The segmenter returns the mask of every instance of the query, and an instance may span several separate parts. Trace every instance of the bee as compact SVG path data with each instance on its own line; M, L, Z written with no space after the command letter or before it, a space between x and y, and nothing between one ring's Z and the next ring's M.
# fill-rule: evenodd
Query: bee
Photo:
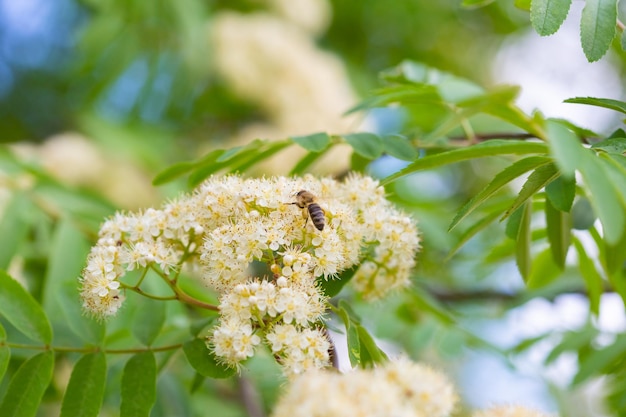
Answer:
M325 218L324 211L316 201L315 195L308 191L304 190L299 190L295 195L297 201L287 204L293 204L298 206L299 208L308 210L308 216L305 211L304 215L308 222L308 217L310 217L313 224L319 231L323 231L325 224Z

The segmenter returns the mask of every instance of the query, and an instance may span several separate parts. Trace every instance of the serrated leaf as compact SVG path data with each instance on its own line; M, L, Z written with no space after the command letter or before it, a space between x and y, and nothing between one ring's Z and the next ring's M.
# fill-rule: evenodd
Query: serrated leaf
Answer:
M344 308L345 307L341 305L335 310L344 323L346 330L348 353L349 359L352 367L355 367L361 363L361 351L360 342L358 334L358 331L355 326L352 325L348 311Z
M387 356L376 344L373 338L367 330L361 325L356 325L361 350L362 352L364 347L367 351L372 362L372 365L377 364L381 364L388 360Z
M589 200L585 197L581 197L573 204L571 212L572 216L572 228L578 230L587 230L591 228L596 221L597 217Z
M614 285L626 289L626 281L623 277L623 272L626 266L626 234L624 234L619 242L615 244L609 244L605 240L604 245L604 254L606 269L606 271L612 283L618 282Z
M47 345L51 343L52 339L52 330L48 319L39 303L16 281L5 272L0 269L0 313L14 326L21 332L33 340Z
M410 294L411 300L421 311L425 311L430 313L440 321L445 324L449 325L453 325L456 323L456 319L450 313L447 309L440 305L440 303L429 294L418 287L412 287Z
M239 157L252 151L257 150L264 144L264 140L256 139L251 142L245 145L239 146L234 147L223 151L223 152L215 161L219 163L228 161Z
M545 189L548 199L554 208L564 212L568 212L571 210L575 195L576 189L576 182L575 178L569 179L559 175L559 177L547 184Z
M354 133L354 134L343 135L344 140L353 148L356 153L367 159L373 160L381 156L384 149L384 145L382 140L378 135L371 133Z
M156 400L156 385L157 373L155 357L153 351L145 351L134 355L129 359L124 368L122 379L120 417L148 417L153 406Z
M510 215L506 224L505 229L505 235L511 239L516 241L518 233L523 212L523 207L520 207Z
M531 24L537 33L542 36L546 36L556 33L566 18L570 8L571 0L531 0L530 16Z
M512 205L503 215L502 219L504 219L508 216L545 186L548 183L554 180L559 175L556 166L550 163L550 164L543 165L537 168L530 174Z
M21 244L25 241L29 229L28 220L24 217L31 207L27 197L22 193L16 193L10 201L6 204L0 217L0 236L6 236L3 242L0 246L0 269L6 270Z
M50 351L46 351L32 357L23 363L12 378L9 384L0 407L0 416L5 417L34 417L37 413L43 395L51 380L54 366L54 354Z
M133 318L132 331L133 335L143 344L146 346L150 346L159 334L165 322L166 316L166 306L162 301L146 299L141 299L138 303L138 307Z
M532 206L529 201L520 207L521 214L519 226L517 233L515 250L516 264L521 275L525 282L528 282L532 263L530 250L531 244L531 228L530 224L532 213Z
M440 153L424 157L416 160L403 169L396 173L385 178L381 183L385 185L402 177L421 170L430 169L444 165L471 159L496 155L513 154L544 154L548 152L548 148L546 144L542 143L516 140L489 140L476 145L471 146Z
M583 104L601 107L614 110L622 113L626 114L626 102L621 101L612 99L601 98L591 97L577 97L564 100L565 103Z
M174 180L190 172L197 166L196 162L185 161L170 166L156 175L152 182L152 185L157 186L165 184Z
M598 331L592 326L586 326L581 329L576 331L571 331L564 333L561 341L550 353L546 358L544 362L547 366L553 362L562 354L569 351L576 352L583 348L590 346L592 342L598 335Z
M51 249L48 256L48 265L44 282L43 299L43 307L53 321L53 327L67 324L73 333L89 344L97 345L101 343L104 338L104 324L85 315L82 306L78 289L79 283L77 279L80 275L89 251L90 245L79 228L71 220L63 218L57 223L52 240Z
M325 279L322 277L318 278L316 281L323 294L328 297L333 297L340 293L344 286L350 282L358 268L354 267L344 271L337 277L333 279Z
M412 146L410 141L404 136L400 135L387 135L383 137L384 151L389 155L401 160L408 161L412 161L416 159L419 155L416 149Z
M268 142L261 149L254 152L249 152L247 155L243 156L236 161L231 161L229 171L232 173L246 172L251 166L262 162L283 149L292 145L290 141L278 141L276 142Z
M105 354L101 352L96 352L83 355L74 366L63 400L61 411L61 417L83 417L98 416L104 395L107 368Z
M449 252L447 259L449 259L466 243L473 237L481 231L488 227L492 223L501 216L501 212L507 208L509 203L508 201L499 204L491 209L486 215L472 223L467 230L464 231L459 237L457 242Z
M622 361L626 352L626 334L619 334L616 338L613 344L603 348L595 350L585 357L581 358L579 369L572 382L572 386L575 386L583 382L596 375L599 375L604 373L610 365L618 361Z
M289 173L290 176L296 175L300 175L304 173L308 168L325 154L322 152L317 153L315 152L308 152L304 157L300 159L297 164L293 167Z
M88 343L94 345L99 345L103 342L106 331L106 324L97 320L85 314L77 287L76 283L67 282L60 287L56 295L62 314L63 319L65 320L72 332Z
M228 378L236 373L236 368L227 366L215 356L214 352L207 347L205 340L201 339L193 339L183 345L183 350L188 361L193 368L199 373L204 376L214 378Z
M576 135L569 129L561 123L549 119L546 123L546 129L551 152L564 176L568 178L573 178L576 170L579 166L583 157L583 147Z
M572 241L577 252L579 269L582 277L585 283L590 304L590 311L597 317L599 314L600 303L604 285L604 281L596 268L592 259L587 254L586 250L577 238Z
M561 274L561 270L558 265L554 261L553 256L549 247L538 254L532 261L530 272L526 281L526 285L529 290L543 288L555 280Z
M571 232L571 218L570 214L556 209L547 198L545 204L545 209L547 233L553 260L559 268L564 269L567 254L570 244Z
M2 381L8 365L11 355L10 348L4 344L6 341L6 332L3 326L0 323L0 381Z
M615 34L617 19L617 11L616 0L586 0L581 19L581 39L583 50L589 62L594 62L603 57L608 50Z
M614 244L618 242L624 232L625 220L625 210L619 199L619 190L612 184L599 159L592 151L586 150L580 169L582 175L586 186L591 190L591 203L603 226L604 235L607 243Z
M324 132L303 136L299 136L291 137L291 140L299 145L308 151L318 153L323 151L328 148L331 142L330 136Z
M546 157L534 156L519 160L497 174L491 182L475 196L464 205L458 212L448 228L449 232L453 228L468 215L500 189L516 178L532 169L549 163L551 159Z
M626 137L616 137L612 138L609 138L594 144L590 147L593 149L600 149L608 153L623 155L626 151Z

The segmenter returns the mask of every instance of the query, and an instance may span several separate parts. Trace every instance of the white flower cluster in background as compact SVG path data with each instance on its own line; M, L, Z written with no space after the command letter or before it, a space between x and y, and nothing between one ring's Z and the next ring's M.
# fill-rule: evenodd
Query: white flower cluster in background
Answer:
M516 405L507 405L505 406L498 406L488 409L475 412L471 417L551 417L546 414L539 411L522 406Z
M124 284L129 288L135 285L120 280L127 271L151 268L173 285L182 267L192 267L200 272L201 279L220 294L220 319L209 342L218 357L233 367L254 354L255 347L264 341L290 374L328 365L329 342L319 327L326 300L319 287L320 280L335 279L343 272L355 267L353 286L364 298L375 298L407 285L419 246L418 234L414 221L396 209L384 196L384 189L372 178L354 175L342 183L331 179L277 177L264 179L244 179L238 176L211 177L190 194L168 203L161 209L151 208L138 213L118 213L102 226L97 244L93 247L81 279L84 308L102 318L116 313L124 299ZM324 227L320 230L313 224L307 209L293 204L300 189L314 194L324 214Z
M384 417L391 416L414 417L446 417L451 414L457 401L457 396L453 387L445 375L426 366L412 362L406 359L398 359L373 369L364 370L360 369L343 374L326 371L313 371L303 375L294 380L276 406L272 415L274 417L356 416L367 417Z

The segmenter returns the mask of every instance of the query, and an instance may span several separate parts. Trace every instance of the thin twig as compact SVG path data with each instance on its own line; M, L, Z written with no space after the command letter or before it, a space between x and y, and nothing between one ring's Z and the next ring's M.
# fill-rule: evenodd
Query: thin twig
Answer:
M238 377L239 396L247 412L249 417L265 417L265 413L263 409L262 401L258 391L250 379L242 375Z

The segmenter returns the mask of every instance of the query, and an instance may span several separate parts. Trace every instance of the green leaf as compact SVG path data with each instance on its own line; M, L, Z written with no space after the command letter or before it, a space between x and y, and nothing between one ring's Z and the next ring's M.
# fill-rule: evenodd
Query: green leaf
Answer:
M547 198L545 204L545 210L547 230L548 239L553 260L559 268L564 269L567 253L569 248L571 235L570 231L571 227L571 214L557 210Z
M304 157L300 159L297 164L293 167L289 173L289 175L300 175L304 173L308 168L325 154L321 152L318 153L314 152L308 152Z
M236 368L227 366L217 358L212 350L208 348L206 342L202 339L194 339L184 344L183 350L188 361L193 368L199 373L204 376L214 378L228 378L236 373Z
M620 38L620 45L622 49L622 50L626 50L626 31L622 31Z
M615 191L619 192L611 182L600 160L592 151L586 150L580 169L582 175L586 186L590 189L592 194L591 203L603 226L604 235L607 243L614 244L618 242L624 232L625 220L625 213L624 206L620 203L619 196Z
M562 176L561 175L547 185L545 189L548 199L555 209L565 212L569 212L571 209L575 195L576 187L575 188L576 183L575 178L568 179Z
M16 281L5 272L0 269L0 313L14 326L21 332L33 340L47 345L51 343L52 339L52 330L49 321L39 303Z
M48 266L44 282L43 299L43 306L48 315L52 319L54 327L67 325L76 335L86 342L98 346L104 339L104 324L92 319L84 314L78 290L79 284L77 278L81 273L91 245L85 238L83 233L73 222L66 218L62 218L57 224L52 240L51 249L48 256Z
M586 357L581 358L580 363L579 370L572 382L572 386L575 386L585 381L594 376L603 374L609 367L611 365L619 361L623 361L626 350L626 333L618 335L613 344L603 348L595 350Z
M530 225L532 213L532 206L529 201L520 207L521 215L516 241L517 243L515 248L516 262L520 273L525 282L527 282L530 275L532 261L530 252L531 242L531 227Z
M531 23L536 32L541 36L545 36L553 34L559 29L567 16L571 4L571 0L532 0L531 2L530 17Z
M471 159L497 155L512 154L544 154L548 152L548 148L546 144L542 143L517 140L489 140L476 145L471 146L440 153L418 159L400 171L384 179L381 183L384 185L410 174L421 170L430 169L444 165Z
M589 62L594 62L603 57L608 50L615 34L617 19L617 11L616 0L586 0L581 19L581 39L583 50Z
M624 234L619 242L615 244L609 244L605 241L604 249L604 254L606 269L609 278L612 283L617 280L616 286L623 285L626 289L626 281L622 275L626 265L626 234Z
M551 248L547 248L538 254L532 261L530 272L526 281L527 287L530 290L542 288L554 281L561 274L561 268L555 263L551 252Z
M626 137L615 137L613 138L609 138L594 144L590 147L593 149L600 149L606 152L619 155L623 155L626 151Z
M138 307L133 319L132 330L133 335L143 344L146 346L150 346L159 334L165 322L166 316L166 305L161 301L142 298L138 303Z
M576 97L574 98L567 99L563 102L568 103L583 104L601 107L614 110L622 113L626 114L626 102L621 101L612 99L589 97Z
M590 229L593 225L597 217L590 202L587 198L581 197L573 204L571 212L572 218L572 228L578 230L586 230Z
M77 283L66 282L58 290L56 295L63 318L73 333L89 344L100 345L104 340L106 329L105 323L100 322L85 314L77 287Z
M71 375L69 383L63 399L61 410L61 417L83 417L98 416L104 395L107 368L105 354L102 352L84 354L75 365Z
M590 304L590 311L598 317L601 298L603 292L604 280L596 268L592 259L588 255L586 250L578 239L573 239L573 243L578 255L578 263L581 275L585 283Z
M46 351L30 358L21 365L11 380L9 384L0 407L0 416L5 417L34 417L37 413L43 395L51 380L54 366L54 354L50 351Z
M134 355L129 359L124 368L122 379L120 417L148 417L153 406L156 400L156 383L157 373L155 357L153 351L145 351Z
M559 356L565 352L571 351L572 352L576 352L583 348L590 346L598 334L598 330L592 326L588 325L581 329L564 333L561 341L550 353L546 358L544 363L548 365L555 361Z
M239 158L242 156L247 154L251 151L255 151L262 147L265 141L258 139L256 139L246 145L239 146L228 149L223 152L215 161L219 163Z
M495 1L496 0L463 0L462 2L462 6L466 8L472 9L475 8L483 7Z
M0 380L1 382L7 369L11 354L10 348L5 345L6 339L6 332L3 326L0 323Z
M0 246L0 269L8 269L10 263L17 251L19 247L26 239L29 227L29 223L26 217L31 207L29 200L23 193L16 193L3 210L0 220L0 236L4 236L3 242Z
M583 157L583 148L579 139L573 132L561 123L553 120L546 121L546 128L551 152L564 176L568 178L573 178L576 170L579 166Z
M319 287L322 291L325 296L329 297L333 297L339 294L345 285L350 282L358 268L354 267L344 271L337 277L333 279L325 279L322 277L318 278L316 281Z
M531 0L515 0L514 3L515 7L525 11L530 11L531 5Z
M366 349L373 364L381 364L387 361L388 359L387 355L377 346L373 338L369 333L361 324L356 325L357 331L359 338L359 342L361 347L361 351L363 351L363 348Z
M409 140L405 136L399 135L387 135L383 137L384 151L391 156L401 160L408 161L412 161L416 159L419 155L418 151L414 148Z
M346 330L347 343L349 359L352 367L358 366L361 362L361 352L360 341L357 328L351 325L350 317L348 311L344 308L345 307L341 305L335 310L344 323Z
M535 194L547 184L559 175L556 166L550 163L539 167L532 172L527 179L511 207L505 212L502 218L503 220L507 217Z
M291 137L291 140L310 152L318 153L323 151L328 148L331 142L331 137L326 133L322 132L304 136L299 136Z
M410 295L412 303L418 307L422 311L429 312L441 322L447 325L456 325L456 320L453 315L428 293L420 288L414 286L411 290Z
M481 218L473 222L459 237L458 241L450 251L446 259L450 259L459 249L473 237L481 231L488 227L492 223L501 216L501 212L507 208L509 204L508 202L503 202L491 208L487 214Z
M156 175L152 182L152 185L157 186L165 184L174 180L190 172L197 167L197 163L195 162L184 161L170 166Z
M509 216L505 229L505 235L511 239L516 240L517 238L521 221L523 212L522 207L520 207Z
M513 180L531 169L544 165L550 162L550 158L538 156L532 156L520 160L514 163L497 174L491 182L482 190L462 207L458 212L448 228L448 232L453 228L468 215L500 189Z
M382 140L378 135L370 133L355 133L342 136L345 140L354 150L358 154L367 159L373 160L381 156L384 149L384 145Z

